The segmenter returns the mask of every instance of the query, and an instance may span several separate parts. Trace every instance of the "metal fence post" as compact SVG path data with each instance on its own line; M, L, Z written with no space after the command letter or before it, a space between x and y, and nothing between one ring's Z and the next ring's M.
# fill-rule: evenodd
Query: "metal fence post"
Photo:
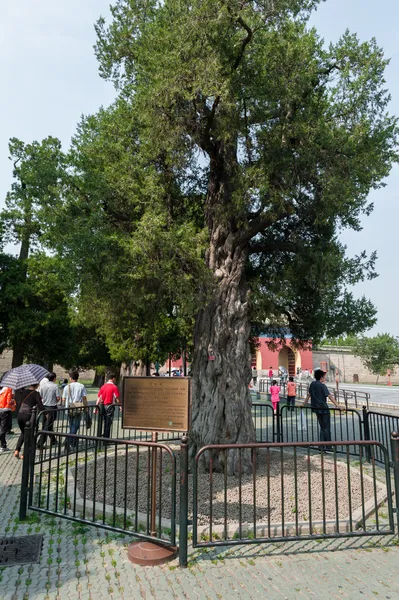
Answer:
M37 430L37 407L35 406L32 410L32 415L30 419L31 428L31 432L28 445L24 436L24 459L26 454L28 454L29 462L29 485L28 483L29 491L29 503L32 503L33 497L33 483L35 463L36 452Z
M370 441L370 435L369 418L368 411L365 405L362 407L363 423L364 434L363 439L366 441ZM366 452L367 462L370 463L371 461L371 450L370 446L366 446Z
M275 416L276 420L276 434L277 442L278 442L282 441L281 436L281 417L279 405L279 403L278 401L276 408Z
M31 459L31 455L33 443L33 434L34 436L33 428L30 422L27 422L24 430L24 450L22 470L21 487L20 502L19 517L20 521L26 520L27 514L28 497L30 480Z
M398 539L399 537L399 432L391 432L391 445L392 457L394 476L395 500L398 532Z
M188 437L185 433L181 438L180 457L180 507L179 530L179 566L183 568L187 568L188 540Z

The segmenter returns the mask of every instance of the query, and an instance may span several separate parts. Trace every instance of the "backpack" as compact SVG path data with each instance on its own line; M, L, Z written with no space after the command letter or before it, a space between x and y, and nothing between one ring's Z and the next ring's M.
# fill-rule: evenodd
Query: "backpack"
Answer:
M13 397L13 393L11 388L7 387L3 389L3 390L0 394L0 409L10 409L12 412L16 410L16 403Z

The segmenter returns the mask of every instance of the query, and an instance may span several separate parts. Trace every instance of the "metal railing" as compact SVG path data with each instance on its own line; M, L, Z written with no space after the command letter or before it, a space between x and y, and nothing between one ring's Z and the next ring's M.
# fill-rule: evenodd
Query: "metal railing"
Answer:
M377 440L388 450L390 461L393 460L390 441L392 431L393 432L399 432L399 415L391 415L374 411L369 411L363 410L364 432L364 439ZM382 458L381 454L377 452L376 459L381 462Z
M394 534L395 528L388 447L378 442L361 440L322 442L308 441L304 442L213 445L199 449L192 466L192 481L189 477L189 449L187 436L182 436L180 448L180 481L179 508L176 493L176 457L171 448L163 443L110 439L35 429L34 417L25 429L25 447L22 471L20 507L20 519L24 520L29 509L172 546L176 543L176 514L179 513L179 561L182 568L187 566L188 542L188 527L192 507L194 547L312 539ZM393 470L397 519L399 524L399 434L393 433L389 444ZM57 441L50 450L40 444L41 436L53 434ZM357 460L353 460L354 448L358 448ZM384 512L377 510L384 504ZM382 469L376 465L382 461Z
M349 390L339 387L338 391L333 387L329 387L330 394L333 394L337 402L345 404L346 408L350 404L354 404L356 408L360 408L364 405L369 406L370 394L362 391ZM310 382L296 382L296 395L297 399L304 399L308 392ZM259 379L259 393L269 394L270 384L271 386L270 379ZM281 398L286 397L287 393L287 381L279 384L281 390Z
M363 536L393 534L395 529L388 453L386 448L377 442L349 441L329 443L333 452L326 454L322 449L324 443L210 445L200 449L196 456L193 474L193 547L221 546L272 541ZM384 455L384 480L382 484L377 477L375 455L377 449ZM352 468L350 447L354 445L359 447L359 464ZM377 509L386 501L387 519L381 517ZM200 472L199 464L206 462L208 473ZM371 453L371 466L366 461L366 448ZM339 458L338 449L345 447L344 458ZM235 474L230 474L228 466L235 464ZM214 469L214 463L222 467L218 474ZM322 452L314 453L314 446Z
M296 395L297 399L303 399L306 397L309 387L309 383L301 382L302 383L296 382ZM259 379L259 392L265 394L270 394L270 388L271 384L270 379ZM282 398L287 396L287 381L277 383L281 391L280 395Z
M36 431L43 430L47 430L46 434L43 433L38 440L38 446L47 445L55 440L52 431L63 434L67 434L71 432L71 416L78 417L79 427L77 433L80 435L94 437L104 437L106 423L106 419L103 409L93 405L89 405L86 407L82 407L69 409L67 408L47 409L38 414L36 421ZM122 428L122 413L120 409L120 405L115 404L111 418L109 439L144 441L151 441L151 431ZM179 439L179 435L174 432L163 432L159 434L159 441L173 441ZM78 447L81 443L78 439Z
M362 423L362 417L356 410L352 409L342 410L335 408L329 408L327 415L325 410L312 409L311 407L291 407L283 404L276 418L280 418L281 422L279 429L281 433L279 441L287 443L296 442L314 442L323 441L321 424L319 421L327 416L329 424L330 435L329 437L333 442L342 441L346 441L363 440ZM353 445L350 449L350 453L359 456L359 446ZM337 447L337 452L342 452L346 451L345 445Z
M171 448L161 443L138 441L105 439L98 437L53 432L57 442L51 452L39 446L44 431L35 432L29 425L25 430L25 446L21 492L20 519L26 518L26 509L62 517L76 522L93 525L109 530L130 534L136 537L160 542L165 545L176 546L176 458ZM68 446L68 452L63 451Z
M352 390L348 390L339 388L338 392L335 388L330 387L329 390L333 394L335 398L338 403L344 403L347 408L348 404L352 405L354 404L355 408L361 408L364 406L369 407L370 394L366 392Z
M307 442L320 441L320 426L318 422L317 410L307 407L296 406L291 409L281 400L275 414L269 402L252 402L252 414L256 436L256 442ZM331 425L331 437L332 441L369 440L380 442L390 451L389 441L391 432L399 430L399 416L373 411L367 411L364 406L362 412L352 409L339 410L332 407L329 410ZM91 437L103 437L105 429L105 420L101 410L92 404L84 408L74 408L72 413L67 409L47 410L39 414L36 421L36 431L49 429L49 423L54 431L65 435L71 432L71 414L80 415L78 434ZM118 405L114 405L114 411L110 431L110 439L145 441L151 441L151 432L140 430L122 429L122 414ZM44 446L43 461L51 455L51 444L55 442L55 437L52 432L42 433L38 441L38 446ZM171 442L180 440L179 433L162 431L159 435L159 442ZM376 460L383 462L383 455L377 452ZM68 449L63 438L64 447L59 450L65 454ZM83 451L85 447L78 439L78 448L82 445ZM357 454L357 448L353 447L351 451ZM95 444L91 442L93 449Z
M277 422L274 416L273 407L269 404L253 402L252 405L252 415L256 436L256 441L261 442L269 442L278 441L276 428Z
M254 402L252 406L252 413L255 430L256 442L311 442L322 441L318 412L324 413L308 406L304 407L299 405L291 407L280 401L275 413L270 403ZM399 415L388 414L375 411L368 411L364 405L362 411L350 408L341 410L334 407L329 407L331 440L336 441L375 441L381 443L388 451L391 462L392 460L390 441L392 431L399 431ZM375 458L379 463L383 463L384 455L376 450ZM355 444L351 449L351 453L357 457L359 450ZM368 452L368 460L372 460Z

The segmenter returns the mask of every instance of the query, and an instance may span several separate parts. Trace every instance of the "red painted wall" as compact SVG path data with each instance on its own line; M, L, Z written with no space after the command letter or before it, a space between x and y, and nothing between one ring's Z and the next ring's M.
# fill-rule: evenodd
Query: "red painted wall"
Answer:
M277 350L273 351L267 346L267 342L271 341L272 338L262 337L258 338L259 344L258 350L261 354L262 364L261 369L268 370L270 366L274 369L278 369L279 365L279 353L281 349L281 345ZM301 359L301 368L303 371L307 369L312 372L313 366L313 361L312 350L310 346L310 349L304 350L296 350L299 352ZM183 360L180 358L176 360L172 360L171 365L172 368L178 368L182 370ZM291 344L291 338L285 338L286 344L289 348ZM167 370L169 367L169 362L167 361L164 366Z
M260 369L267 370L271 367L274 369L278 369L279 365L279 354L281 347L275 350L271 350L266 344L272 340L272 338L259 337L260 346L258 348L261 354L262 360L262 365ZM298 350L301 358L301 369L304 370L308 369L310 372L313 368L313 363L312 350L311 348L307 350ZM290 338L285 338L286 344L289 348L291 344Z

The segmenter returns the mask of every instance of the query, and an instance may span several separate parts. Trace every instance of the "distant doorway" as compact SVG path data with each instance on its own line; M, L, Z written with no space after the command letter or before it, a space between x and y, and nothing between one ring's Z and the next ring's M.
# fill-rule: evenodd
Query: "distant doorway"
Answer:
M296 357L294 352L289 347L285 346L280 350L278 361L278 365L286 368L288 372L289 376L295 376L296 372Z

